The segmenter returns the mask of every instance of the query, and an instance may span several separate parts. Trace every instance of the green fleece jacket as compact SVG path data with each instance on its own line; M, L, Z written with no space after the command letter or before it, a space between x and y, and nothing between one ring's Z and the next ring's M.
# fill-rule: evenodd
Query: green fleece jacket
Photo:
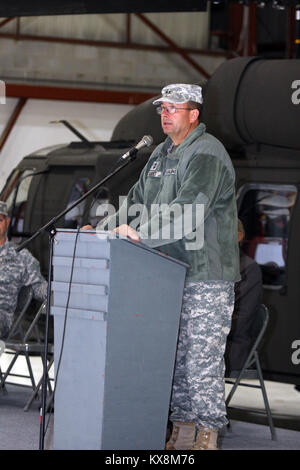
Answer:
M239 254L237 236L237 213L235 191L235 174L230 158L223 145L213 136L205 132L205 126L202 122L185 139L179 146L173 147L169 137L154 150L142 172L138 181L131 189L116 215L108 218L97 227L101 229L105 228L110 230L115 226L127 223L137 230L143 243L188 264L186 281L214 280L235 281L240 280L239 269Z

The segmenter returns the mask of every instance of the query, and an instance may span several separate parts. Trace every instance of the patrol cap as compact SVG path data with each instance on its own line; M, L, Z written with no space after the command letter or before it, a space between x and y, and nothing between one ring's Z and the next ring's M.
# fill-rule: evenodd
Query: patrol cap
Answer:
M177 104L185 103L189 101L193 101L201 104L203 103L202 90L201 86L192 84L171 84L164 87L161 92L162 96L158 99L153 102L154 105L158 104L162 102L167 102Z
M8 216L7 204L5 202L1 201L0 202L0 214L7 216Z

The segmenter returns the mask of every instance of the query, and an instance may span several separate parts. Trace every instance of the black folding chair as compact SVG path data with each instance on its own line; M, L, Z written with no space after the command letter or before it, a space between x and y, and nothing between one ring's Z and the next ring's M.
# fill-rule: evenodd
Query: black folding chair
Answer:
M17 306L14 315L14 321L7 338L1 341L1 354L5 353L8 342L13 339L17 339L21 340L24 336L24 326L23 324L25 315L30 304L32 300L33 296L32 288L30 287L23 287L20 292L18 298ZM7 375L14 375L9 373L13 366L17 358L12 360L13 362L6 376L6 371L3 373L0 366L1 389L5 392L5 383ZM7 352L10 354L11 352Z
M225 383L233 385L225 401L227 409L238 409L246 411L254 411L249 408L240 408L236 406L229 406L235 392L238 386L242 386L261 389L265 406L265 410L256 410L257 413L266 414L271 434L272 440L277 440L276 431L273 422L273 420L265 387L263 375L259 358L259 350L269 319L269 313L267 307L263 304L261 304L258 309L253 324L251 334L252 342L252 346L241 370L237 372L233 371L225 378ZM244 379L254 379L252 378L258 379L259 384L255 384L242 382L240 381Z
M5 353L13 356L7 368L3 373L0 368L1 380L1 388L6 391L5 384L13 384L28 387L27 383L9 382L9 377L19 377L23 379L30 379L30 386L33 392L23 411L27 411L33 400L38 394L41 386L42 380L36 385L31 362L31 356L40 356L43 361L44 343L40 335L39 326L39 322L42 318L45 312L45 301L40 307L28 327L28 321L26 318L26 313L32 299L32 290L30 287L22 288L19 296L18 305L21 299L22 309L15 314L16 319L9 333L8 337L4 340L5 346ZM25 357L27 368L27 374L15 373L12 370L17 360L21 356ZM48 366L47 368L48 372L53 363L53 345L49 345L48 349L49 355ZM51 394L52 392L51 382L48 374L48 388Z

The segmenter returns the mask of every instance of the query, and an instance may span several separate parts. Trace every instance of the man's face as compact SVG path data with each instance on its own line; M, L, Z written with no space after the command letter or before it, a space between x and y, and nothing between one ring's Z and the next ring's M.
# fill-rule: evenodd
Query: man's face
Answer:
M161 116L161 123L163 131L166 134L172 139L175 145L181 143L191 130L195 128L197 124L198 110L195 109L191 110L188 105L188 103L178 104L174 104L166 102L162 102L161 106L163 109ZM170 108L175 108L175 113L169 113Z
M6 237L6 233L8 228L10 219L6 216L2 214L0 214L0 238L2 239Z

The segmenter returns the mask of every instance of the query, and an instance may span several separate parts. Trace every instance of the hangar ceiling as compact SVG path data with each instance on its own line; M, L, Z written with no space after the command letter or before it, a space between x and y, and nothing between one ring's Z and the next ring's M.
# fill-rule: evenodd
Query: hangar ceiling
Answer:
M59 0L45 0L42 2L36 0L29 2L26 0L12 0L0 5L0 17L19 16L31 16L54 15L103 13L106 13L161 12L200 11L206 11L208 3L217 4L221 4L238 3L248 5L252 3L256 3L261 5L270 4L275 8L283 8L287 6L291 6L295 7L299 4L299 0L227 0L223 1L219 0L213 0L209 1L203 0L174 0L170 2L167 0L153 0L150 2L142 3L137 0L115 0L108 2L96 0L66 0L62 2Z
M224 60L241 55L246 56L259 55L289 58L298 57L297 52L300 46L295 42L297 30L295 20L299 0L217 1L152 1L150 6L134 0L109 2L81 0L33 2L22 0L0 3L0 40L1 74L7 85L7 96L17 96L27 98L32 96L49 98L65 96L94 101L111 101L137 103L147 98L147 93L154 94L169 80L182 80L204 83Z
M110 2L95 0L66 0L63 2L56 0L33 1L29 2L26 0L14 0L6 4L0 6L0 16L29 16L38 15L38 16L47 15L105 13L120 13L141 12L196 11L206 11L207 0L174 0L170 2L167 0L153 0L147 3L134 0L129 0L125 1L119 0L111 0Z

